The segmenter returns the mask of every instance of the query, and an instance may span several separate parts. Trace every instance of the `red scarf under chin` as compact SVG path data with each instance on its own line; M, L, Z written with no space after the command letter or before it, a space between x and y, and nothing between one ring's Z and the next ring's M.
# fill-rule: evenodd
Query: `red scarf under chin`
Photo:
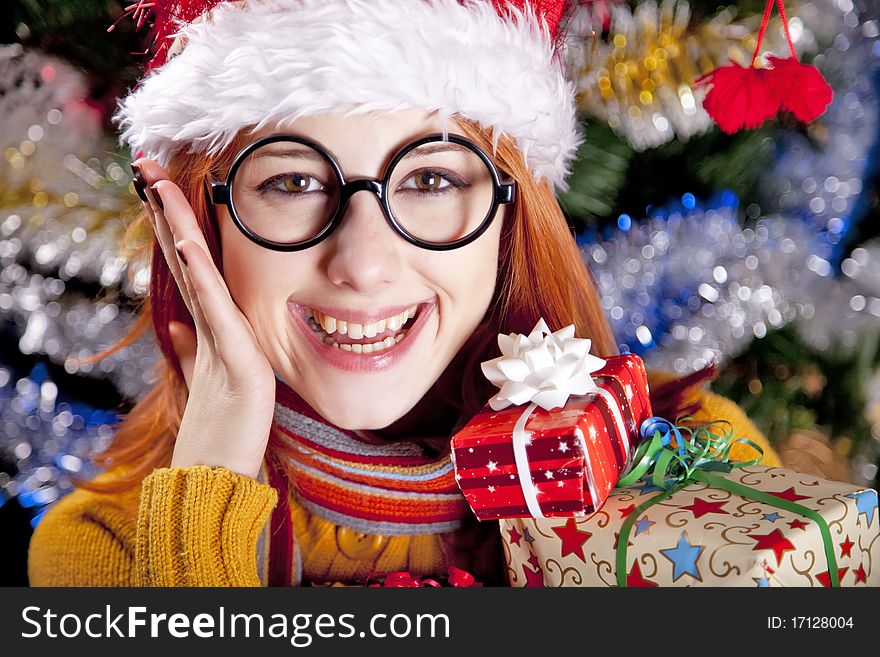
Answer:
M270 446L287 476L298 502L311 512L332 522L367 534L408 535L448 532L459 528L469 512L466 502L455 481L447 440L438 455L426 445L406 440L388 442L367 432L358 432L341 429L327 422L291 389L277 380L276 407Z

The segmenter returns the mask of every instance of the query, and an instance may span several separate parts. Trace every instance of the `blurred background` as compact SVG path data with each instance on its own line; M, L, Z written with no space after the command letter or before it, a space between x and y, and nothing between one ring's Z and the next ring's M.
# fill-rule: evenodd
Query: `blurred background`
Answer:
M791 36L801 61L815 65L834 88L834 101L820 118L806 127L784 113L754 130L725 135L703 111L695 78L731 61L748 65L765 5L759 0L730 4L716 0L586 0L572 20L567 44L569 73L576 84L586 140L561 203L594 276L621 349L642 355L649 367L683 374L716 359L722 371L711 387L739 403L771 440L788 467L832 479L876 486L880 448L880 140L880 0L786 0ZM94 363L86 359L119 341L131 326L149 278L148 268L118 247L140 204L130 183L129 154L118 147L110 120L118 97L135 84L147 60L149 18L136 0L6 0L0 21L0 214L0 529L0 585L26 585L26 549L32 530L47 507L71 490L71 477L90 475L88 455L108 443L117 419L149 388L158 351L148 337ZM763 42L764 53L789 55L777 10Z

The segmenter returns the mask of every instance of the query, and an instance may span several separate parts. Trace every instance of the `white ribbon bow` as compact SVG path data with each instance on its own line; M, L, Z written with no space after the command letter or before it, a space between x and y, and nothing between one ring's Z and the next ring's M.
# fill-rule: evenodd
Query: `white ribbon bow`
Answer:
M498 341L502 356L482 363L481 367L485 376L500 389L498 395L489 400L491 408L497 411L512 405L521 405L531 402L549 411L554 408L564 406L570 396L583 395L600 390L591 375L606 365L605 360L590 354L591 340L574 338L575 328L572 324L552 334L542 317L528 336L521 334L499 334Z

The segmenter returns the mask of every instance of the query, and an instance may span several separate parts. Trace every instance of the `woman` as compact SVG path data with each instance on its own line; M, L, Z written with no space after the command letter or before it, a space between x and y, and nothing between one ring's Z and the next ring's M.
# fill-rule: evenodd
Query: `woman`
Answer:
M122 137L140 157L132 168L153 234L151 285L142 325L155 331L164 357L159 383L120 425L112 448L100 458L109 471L60 502L39 524L30 549L30 581L48 585L224 585L362 583L375 573L406 570L417 576L442 576L450 565L466 569L488 585L505 582L495 525L473 521L452 477L448 438L482 407L493 391L478 365L494 356L498 332L527 332L541 316L554 328L573 323L599 355L617 352L592 283L552 193L564 180L578 143L572 89L563 78L553 41L564 3L436 0L251 0L244 2L174 3L183 31L171 42L170 7L157 7L159 53L143 83L120 105ZM766 444L737 407L717 396L687 388L712 372L654 390L657 411L698 410L697 419L729 418L740 435Z

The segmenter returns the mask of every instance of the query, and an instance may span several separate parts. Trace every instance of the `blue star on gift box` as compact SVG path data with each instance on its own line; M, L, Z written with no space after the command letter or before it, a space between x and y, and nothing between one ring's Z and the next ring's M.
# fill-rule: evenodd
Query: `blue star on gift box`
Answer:
M858 514L864 513L866 517L868 526L872 524L875 510L878 508L878 499L877 492L873 490L867 490L845 496L855 500Z
M647 516L641 518L634 523L635 529L635 535L637 536L641 533L647 531L655 522L649 520Z
M690 545L686 532L683 531L676 546L668 549L660 550L663 555L673 563L673 582L677 581L681 577L686 574L690 575L699 581L703 581L696 562L706 546L694 545Z
M640 491L639 496L647 494L651 492L663 490L662 488L655 485L653 483L649 478L644 478L641 485L634 487Z

